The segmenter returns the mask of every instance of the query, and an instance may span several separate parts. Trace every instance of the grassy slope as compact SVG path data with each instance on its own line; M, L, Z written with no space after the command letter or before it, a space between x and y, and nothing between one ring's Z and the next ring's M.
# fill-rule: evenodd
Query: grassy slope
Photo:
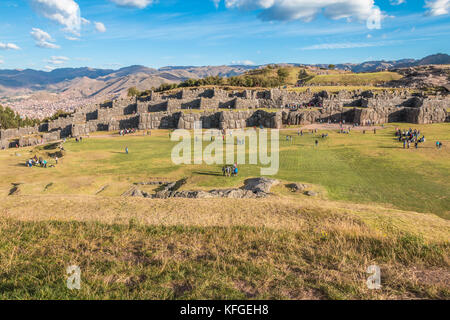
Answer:
M19 205L31 200L40 208L32 217L24 211L21 215L9 214L0 223L0 298L67 299L192 299L356 299L449 298L448 241L443 240L448 234L449 222L435 216L389 210L389 216L380 208L354 206L350 208L331 203L325 207L314 200L306 200L302 203L288 199L250 201L225 199L216 201L200 200L160 200L78 197L19 197ZM65 268L70 265L79 265L82 271L82 291L71 292L65 288ZM369 291L364 283L368 276L364 271L371 263L381 266L383 290Z
M28 169L19 164L36 151L28 149L0 152L0 192L4 195L0 203L0 298L67 298L71 299L102 298L172 299L209 298L241 299L250 298L303 299L449 298L449 238L450 222L434 215L400 211L392 207L435 213L448 218L449 204L449 149L435 151L432 140L439 139L447 146L450 139L448 125L419 126L429 139L425 147L418 150L402 150L392 137L393 127L374 135L354 132L349 136L334 133L316 149L312 147L315 137L307 135L290 145L281 137L281 168L277 178L311 183L322 195L317 199L290 193L282 184L273 189L277 196L262 200L188 200L184 199L154 200L117 197L135 182L157 177L162 180L190 176L188 188L206 188L240 185L246 176L259 176L259 168L243 165L238 179L225 179L217 175L218 166L173 166L168 156L174 143L168 143L168 132L153 132L153 137L91 138L80 144L66 143L67 153L58 168ZM72 293L65 288L65 267L76 264L82 268L82 291ZM365 284L365 269L372 264L380 265L382 272L382 291L369 291ZM13 182L22 182L18 196L7 196ZM126 145L132 151L128 156L122 153Z
M391 72L378 72L376 73L370 73L348 74L341 74L319 75L315 76L311 79L306 82L306 84L311 85L329 85L336 84L343 85L364 86L380 84L394 80L402 79L402 76L397 73Z
M362 86L373 86L394 80L398 80L403 77L399 74L394 72L390 72L358 73L343 73L338 71L328 70L326 71L330 74L324 75L318 75L315 71L307 70L309 77L304 79L306 85L323 86L333 86L337 85L344 86L352 86L359 88ZM283 67L287 70L289 75L284 83L287 85L295 85L299 79L299 74L302 68L298 67ZM267 70L265 74L256 75L253 77L272 78L277 78L277 72L279 68L273 68L275 69ZM322 90L326 90L326 88L322 88ZM252 72L258 72L258 70Z
M288 90L298 92L305 92L309 90L314 93L325 91L332 93L338 93L341 91L349 91L364 90L364 91L368 90L378 92L384 91L386 90L391 92L394 91L398 91L398 89L396 88L380 87L376 87L372 85L330 85L327 86L321 85L319 86L309 86L289 88Z

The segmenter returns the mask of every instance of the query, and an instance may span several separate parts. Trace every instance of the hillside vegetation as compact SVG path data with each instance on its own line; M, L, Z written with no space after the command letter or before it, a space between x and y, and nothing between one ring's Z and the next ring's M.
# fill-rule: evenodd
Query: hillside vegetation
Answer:
M314 76L310 79L305 82L306 85L322 85L326 86L335 85L366 86L372 86L385 83L390 81L397 80L401 79L403 77L399 74L394 72L378 72L376 73L369 73L347 74L341 74L319 75Z
M24 118L19 115L18 113L14 112L11 108L0 105L0 129L7 129L23 127L30 126L34 126L34 125L39 123L41 121L34 119Z
M160 92L181 88L192 87L215 86L225 86L253 88L270 88L288 85L294 85L297 81L300 68L286 67L280 67L273 65L268 66L248 71L241 75L229 77L214 76L210 76L200 79L189 79L179 83L166 83L161 85L157 88L152 88L153 91ZM146 90L141 92L135 87L133 87L128 90L128 96L135 96L137 95L144 96L148 94L150 90Z
M160 92L189 87L219 86L224 87L264 88L285 87L291 87L296 86L299 82L304 86L341 86L352 86L358 88L364 88L371 87L389 82L394 80L398 80L402 78L400 74L393 72L362 73L358 74L340 70L318 68L314 69L300 67L269 65L267 67L250 70L241 75L225 78L218 76L212 77L212 76L201 79L189 79L180 83L163 84L157 88L152 88L153 91ZM129 89L128 94L130 96L140 95L144 96L148 94L149 90L141 92L134 87Z

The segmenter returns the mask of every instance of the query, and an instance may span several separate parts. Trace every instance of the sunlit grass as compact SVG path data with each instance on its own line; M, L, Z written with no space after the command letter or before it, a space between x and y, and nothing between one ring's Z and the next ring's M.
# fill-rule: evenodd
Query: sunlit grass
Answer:
M445 146L450 140L449 124L443 124L418 126L426 137L428 141L418 149L403 150L402 145L394 139L395 124L384 130L379 130L375 136L372 132L365 134L355 131L348 136L329 131L329 138L322 140L320 131L317 135L308 133L301 137L297 136L297 129L280 132L280 168L276 178L286 181L311 183L323 187L330 199L350 201L358 203L384 203L401 209L435 213L448 218L450 186L450 175L449 148L436 150L434 141L441 140ZM207 188L240 186L246 178L260 176L260 165L241 165L239 178L228 179L221 176L221 165L174 165L171 160L171 152L176 143L169 141L169 131L154 131L152 136L96 137L87 138L81 143L70 141L65 146L67 153L56 168L26 168L22 165L28 157L40 152L45 156L46 150L19 149L0 153L0 172L3 178L0 184L0 192L7 196L12 183L23 183L21 190L22 194L94 194L105 185L111 186L107 194L115 197L126 191L129 184L158 178L173 180L188 177L192 188ZM293 135L293 143L285 141L285 134ZM319 139L319 148L314 147L315 139ZM125 154L125 147L129 148L130 154ZM210 143L204 141L204 148ZM51 182L51 187L45 188Z

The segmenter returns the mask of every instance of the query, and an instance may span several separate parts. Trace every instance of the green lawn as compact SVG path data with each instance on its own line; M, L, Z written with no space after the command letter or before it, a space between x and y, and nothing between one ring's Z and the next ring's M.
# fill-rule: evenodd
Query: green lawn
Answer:
M292 131L282 131L280 138L280 169L275 178L290 182L304 182L316 185L325 190L328 198L332 200L344 200L357 203L379 203L391 205L397 208L421 212L430 212L448 218L450 209L450 162L448 144L450 140L449 124L419 126L427 138L427 143L418 149L403 150L402 145L395 140L393 135L395 124L384 130L379 130L375 136L371 131L364 135L356 131L347 136L331 132L329 138L324 140L316 135L308 134L298 138L296 129ZM107 184L108 188L102 195L117 196L124 192L131 183L145 181L151 178L174 179L189 177L188 188L211 188L233 186L240 186L246 178L260 175L260 166L250 165L241 165L239 178L228 179L221 176L221 165L189 165L177 166L172 163L170 157L171 151L175 143L169 141L168 131L154 132L152 137L137 136L117 137L92 137L81 143L69 142L65 145L67 153L58 167L43 169L38 168L28 169L20 164L35 151L19 150L20 156L14 156L14 151L0 152L2 181L0 185L0 191L7 194L13 183L23 183L21 190L22 194L94 194ZM444 149L437 151L433 144L438 139L444 143ZM294 143L286 142L285 137L287 133L294 136ZM314 142L318 138L320 143L318 148L314 147ZM124 151L127 145L131 153L126 155Z

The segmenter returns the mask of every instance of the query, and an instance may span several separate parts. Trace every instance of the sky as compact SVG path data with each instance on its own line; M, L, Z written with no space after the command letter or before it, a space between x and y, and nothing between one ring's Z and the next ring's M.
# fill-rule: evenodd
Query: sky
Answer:
M419 59L434 53L450 53L450 0L229 0L0 0L0 69L32 69L50 71L56 68L75 67L85 67L115 69L132 65L142 65L154 68L168 66L245 65L259 65L271 63L356 63L373 60L394 60L406 58Z

